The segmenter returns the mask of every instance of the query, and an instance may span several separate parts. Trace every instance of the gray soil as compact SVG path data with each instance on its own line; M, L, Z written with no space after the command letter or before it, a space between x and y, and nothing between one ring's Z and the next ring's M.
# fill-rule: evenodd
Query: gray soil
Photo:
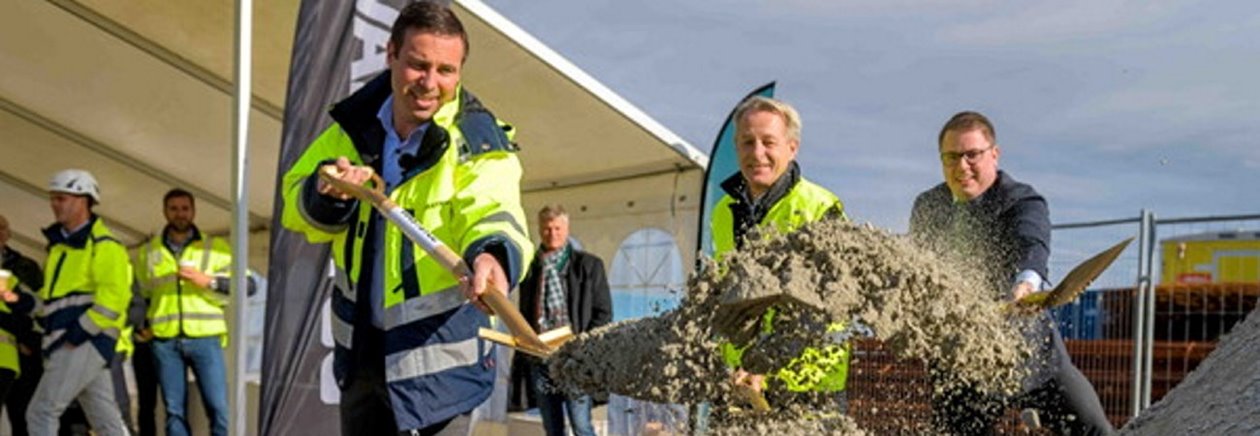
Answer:
M1260 311L1253 311L1243 322L1238 324L1219 342L1218 347L1194 371L1163 398L1125 426L1120 433L1138 435L1170 435L1174 434L1225 435L1260 434Z
M764 340L745 354L745 362L768 368L783 366L802 346L827 343L822 326L831 321L865 325L901 358L922 359L944 376L935 389L950 389L956 382L999 395L1017 391L1030 350L991 291L980 292L970 273L958 269L904 238L870 227L829 220L805 226L795 233L761 238L691 279L681 306L660 316L616 323L580 336L564 345L549 361L559 389L592 393L609 392L655 402L689 404L710 401L719 412L741 404L733 400L727 368L719 356L719 331L730 337L747 337L726 316L739 311L740 302L756 301L772 303L780 309L773 340ZM715 413L711 423L711 434L861 434L849 417L782 403L773 412L759 415L753 412ZM744 318L755 318L765 305L743 306ZM748 323L741 330L754 333Z

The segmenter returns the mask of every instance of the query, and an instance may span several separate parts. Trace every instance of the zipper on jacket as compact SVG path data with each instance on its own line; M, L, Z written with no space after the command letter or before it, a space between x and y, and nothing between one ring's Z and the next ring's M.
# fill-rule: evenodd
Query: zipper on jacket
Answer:
M49 293L45 297L46 300L51 299L55 291L57 282L65 260L67 256L67 252L63 251L57 261L51 283L47 288Z
M177 317L178 333L177 338L181 338L186 337L183 315L182 294L182 284L184 280L179 277L179 269L183 269L179 264L183 256L181 255L186 251L187 246L180 250L180 255L176 257L177 273L176 271L177 300L176 300L178 319Z
M191 242L191 237L180 250L178 253L171 250L164 240L162 241L163 247L172 257L176 264L177 269L175 273L176 285L176 291L177 320L178 332L175 339L185 337L184 326L182 300L182 285L183 279L179 276L179 272L182 267L180 263L183 254L186 250Z

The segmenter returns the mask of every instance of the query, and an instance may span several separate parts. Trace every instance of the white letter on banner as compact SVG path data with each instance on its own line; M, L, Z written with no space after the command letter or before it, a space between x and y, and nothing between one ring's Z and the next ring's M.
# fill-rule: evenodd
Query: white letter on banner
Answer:
M355 7L356 11L353 17L353 31L356 41L360 46L359 56L351 61L350 88L349 92L353 93L385 67L386 61L385 57L390 27L397 17L398 11L391 7L373 0L358 0Z

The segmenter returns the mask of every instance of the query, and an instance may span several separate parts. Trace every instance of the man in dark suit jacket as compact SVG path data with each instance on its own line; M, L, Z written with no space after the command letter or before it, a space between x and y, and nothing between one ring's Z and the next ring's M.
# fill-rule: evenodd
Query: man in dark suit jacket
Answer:
M995 298L1018 300L1041 290L1046 281L1051 228L1046 200L1030 186L1019 182L997 168L1001 151L997 144L994 128L987 118L977 112L960 112L946 122L937 139L945 182L918 195L912 212L910 230L918 242L980 274L987 289L996 290ZM1034 353L1027 364L1030 374L1024 379L1021 393L1013 398L986 396L965 388L940 393L933 399L934 420L939 429L958 434L987 434L993 432L993 424L1008 407L1031 408L1039 413L1043 425L1061 434L1109 434L1114 432L1090 383L1072 363L1049 314L1043 310L1023 325L1024 335L1034 343Z
M535 331L540 333L567 326L576 334L607 324L612 320L612 303L603 261L594 255L577 249L569 243L569 217L561 205L548 205L541 210L538 217L541 246L520 286L520 310ZM592 398L588 395L571 397L562 392L554 392L546 366L537 360L518 353L514 363L514 372L523 373L528 380L528 388L539 408L544 428L549 436L564 436L564 417L566 411L573 433L578 436L595 435L591 421Z

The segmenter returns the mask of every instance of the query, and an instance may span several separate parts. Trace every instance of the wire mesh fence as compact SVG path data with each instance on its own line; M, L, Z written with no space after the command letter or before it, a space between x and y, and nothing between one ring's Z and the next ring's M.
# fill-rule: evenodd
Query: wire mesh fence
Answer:
M1073 361L1092 383L1112 424L1119 428L1142 409L1159 400L1208 356L1221 336L1254 309L1260 294L1260 215L1181 218L1160 220L1141 216L1103 221L1065 224L1054 227L1049 265L1051 282L1087 258L1129 237L1137 238L1078 300L1054 310L1054 316ZM914 432L929 428L931 416L931 384L925 363L897 359L876 340L856 341L849 384L850 412L863 427L881 434ZM1024 431L1012 410L995 430L1001 433Z
M1093 385L1112 424L1119 428L1144 407L1160 399L1211 353L1220 337L1255 308L1260 292L1260 215L1157 219L1147 212L1135 217L1054 226L1051 244L1050 285L1084 260L1125 239L1136 237L1117 259L1077 300L1052 311L1073 361ZM862 427L877 434L932 433L932 385L925 362L900 360L878 341L871 339L854 340L848 387L849 413ZM618 423L613 434L647 434L662 430L686 428L685 409L631 401L610 411L610 424ZM1017 411L1011 409L994 430L998 433L1037 434L1022 426ZM626 301L617 301L620 316L635 312ZM646 310L634 316L652 315L655 311ZM614 287L627 291L625 283Z

